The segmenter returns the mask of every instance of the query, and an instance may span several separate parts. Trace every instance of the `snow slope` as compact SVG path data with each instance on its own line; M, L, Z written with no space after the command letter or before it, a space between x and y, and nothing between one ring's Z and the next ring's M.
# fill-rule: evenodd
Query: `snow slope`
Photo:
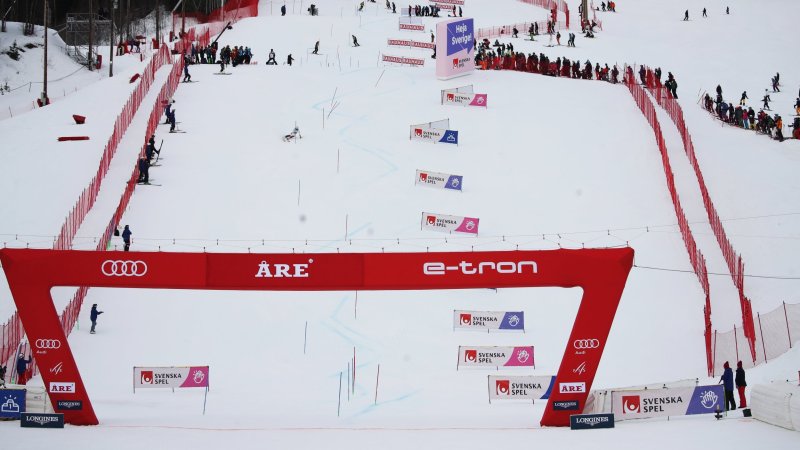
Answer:
M214 75L219 66L190 66L194 83L181 85L174 98L181 134L158 133L164 140L161 166L150 170L155 186L138 187L123 221L134 229L134 251L319 252L533 249L633 246L638 265L680 269L689 268L651 130L623 86L503 72L478 72L467 79L442 82L434 78L429 52L386 48L386 37L428 37L428 33L399 33L395 17L372 5L361 18L352 14L356 1L321 3L322 16L265 16L243 20L222 36L221 44L251 46L262 64L229 68L230 76ZM709 417L623 422L615 429L586 434L537 427L545 403L487 404L485 371L454 370L457 345L535 344L538 374L554 374L581 295L578 289L518 289L410 292L365 292L353 293L275 293L92 289L70 342L101 423L100 427L68 427L63 434L31 434L5 423L3 433L29 449L56 442L68 448L130 448L169 442L204 449L222 446L316 448L486 447L493 444L592 445L598 448L675 448L691 436L694 446L763 444L780 449L795 448L798 435L732 414L720 423ZM697 107L689 94L682 102L710 191L724 219L772 216L724 222L754 273L796 275L793 262L798 204L796 142L779 143L721 126ZM702 293L692 273L633 269L594 386L604 388L697 378L706 383L702 335ZM733 15L681 23L683 5L653 0L618 5L618 13L603 16L604 30L594 42L578 38L578 49L546 48L539 42L513 41L517 49L603 62L645 62L675 72L681 93L717 86L707 72L739 62L741 49L711 35L759 22L770 12L745 2L730 2ZM213 381L204 417L201 392L130 392L132 365L210 364ZM525 309L531 322L525 335L452 332L452 309ZM23 234L54 233L53 219L37 208L37 190L16 184L1 189L18 195L2 197L3 218L0 227ZM661 118L682 199L696 232L702 233L705 214L674 127ZM510 0L474 1L465 8L479 27L543 18L545 11ZM422 210L481 217L481 236L473 238L424 232L418 228ZM459 147L408 141L408 125L446 118L462 133ZM73 173L63 181L81 186L89 180L77 163L17 152L13 164L21 179L33 172L68 168ZM757 308L770 309L783 299L796 302L797 280L748 280ZM728 276L711 280L715 325L724 331L738 319L738 305ZM488 110L440 106L438 90L464 84L489 94ZM413 185L416 168L464 175L464 193L441 192ZM748 373L750 384L797 377L797 350ZM113 211L114 201L102 201L78 237L76 248L93 248L90 239ZM355 389L336 417L339 378L356 348L358 364ZM424 69L383 67L378 53L426 57ZM798 60L785 57L780 46L768 50L787 85L797 78ZM774 69L761 72L723 71L730 86L761 85ZM725 271L713 235L699 236L712 271ZM18 127L56 122L48 107L18 120ZM105 311L95 337L85 332L92 302ZM294 67L262 65L271 47L282 62L290 51L298 60ZM293 145L279 139L297 123L304 139ZM773 29L788 41L792 28L781 17ZM67 209L76 195L48 200ZM20 141L31 137L9 127L5 133ZM800 5L775 1L790 16ZM306 55L318 38L323 56ZM109 174L108 187L130 173ZM708 1L709 12L722 9L723 1ZM381 368L377 404L374 398L378 363ZM357 34L362 47L350 48L351 34ZM690 45L708 34L708 47ZM124 89L108 85L107 96ZM763 51L754 41L745 50ZM81 95L83 106L97 102Z

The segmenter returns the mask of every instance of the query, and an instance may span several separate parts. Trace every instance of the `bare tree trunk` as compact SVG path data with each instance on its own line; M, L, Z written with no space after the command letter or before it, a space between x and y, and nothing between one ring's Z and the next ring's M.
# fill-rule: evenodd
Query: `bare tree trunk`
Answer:
M88 45L87 62L88 68L91 72L93 70L92 55L92 48L94 41L94 0L89 0L89 40Z

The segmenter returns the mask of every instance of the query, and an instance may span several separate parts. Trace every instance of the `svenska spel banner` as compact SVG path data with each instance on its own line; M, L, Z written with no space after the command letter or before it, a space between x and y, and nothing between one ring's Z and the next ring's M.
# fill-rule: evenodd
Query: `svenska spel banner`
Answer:
M139 388L178 388L209 387L209 366L184 366L182 367L134 367L134 389Z
M474 28L473 19L455 19L447 20L437 23L436 28L437 59L436 64L436 77L443 80L470 74L474 69Z
M487 94L464 93L453 90L444 90L442 93L442 104L449 105L471 106L486 107L488 106L488 98Z
M436 128L424 125L412 125L411 128L410 138L414 140L421 140L436 143L442 143L458 145L459 134L457 130L453 130Z
M487 331L496 330L525 331L524 311L504 312L474 311L454 310L454 329Z
M473 367L535 367L534 358L534 350L533 346L508 347L480 346L459 346L459 357L458 366Z
M421 228L431 230L437 231L458 232L478 235L479 219L475 218L459 216L446 215L434 213L422 212L422 219Z
M555 376L510 376L488 375L488 382L489 386L488 389L490 402L497 399L528 399L532 400L539 399L548 399L552 390L555 380Z
M462 190L463 182L463 176L421 170L417 170L415 184L423 185L427 187L435 188L439 189Z
M617 420L622 420L666 416L678 416L713 413L718 409L725 411L724 392L723 385L706 385L693 387L643 390L631 391L612 391L612 410Z

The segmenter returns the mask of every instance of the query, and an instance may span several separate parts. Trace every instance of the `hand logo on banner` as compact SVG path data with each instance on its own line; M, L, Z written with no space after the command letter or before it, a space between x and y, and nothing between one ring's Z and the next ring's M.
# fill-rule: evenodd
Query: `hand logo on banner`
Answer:
M701 397L701 404L704 408L708 409L712 409L717 403L718 399L718 395L710 390L703 393Z
M517 357L518 362L523 363L525 363L530 357L530 353L526 350L522 350L518 352Z
M477 359L477 351L475 350L465 350L465 362L475 362Z
M640 413L640 397L637 395L633 396L622 396L623 410L623 414L630 413Z
M473 220L469 220L466 224L466 228L468 231L472 231L475 227L475 223Z
M509 395L510 391L510 381L508 380L496 380L496 394L499 395Z
M200 384L204 381L205 375L202 370L199 370L199 369L195 371L193 375L193 379L195 384Z
M472 317L471 314L460 314L460 321L462 325L470 325L472 321Z

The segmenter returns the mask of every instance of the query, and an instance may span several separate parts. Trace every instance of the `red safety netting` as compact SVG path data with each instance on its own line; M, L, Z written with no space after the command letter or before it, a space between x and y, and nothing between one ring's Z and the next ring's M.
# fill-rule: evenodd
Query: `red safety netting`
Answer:
M645 67L645 78L646 86L658 103L668 114L680 133L686 154L692 167L699 186L709 222L726 262L734 284L738 291L743 323L743 331L749 345L752 359L756 359L756 339L754 319L750 300L744 295L744 264L741 256L735 250L726 233L719 215L711 198L696 156L692 140L685 122L681 106L671 95L654 74L650 68Z
M223 25L228 22L234 22L243 18L254 17L258 15L258 6L259 0L231 0L222 7L215 10L207 14L197 12L185 13L186 21L184 22L184 13L180 12L174 12L172 16L173 33L177 34L176 30L184 29L188 26L193 26L197 24L211 24L215 22L219 22Z
M539 7L544 8L551 12L555 9L556 11L565 14L565 25L568 29L570 25L569 8L565 0L518 0L524 3ZM555 17L556 22L558 22L557 17Z
M515 27L521 35L528 35L529 27L535 22L524 22L513 24L480 28L475 31L475 38L479 39L497 37L511 37ZM540 35L548 35L546 34L548 20L535 21L540 31ZM554 31L562 30L566 28L563 22L556 22Z

